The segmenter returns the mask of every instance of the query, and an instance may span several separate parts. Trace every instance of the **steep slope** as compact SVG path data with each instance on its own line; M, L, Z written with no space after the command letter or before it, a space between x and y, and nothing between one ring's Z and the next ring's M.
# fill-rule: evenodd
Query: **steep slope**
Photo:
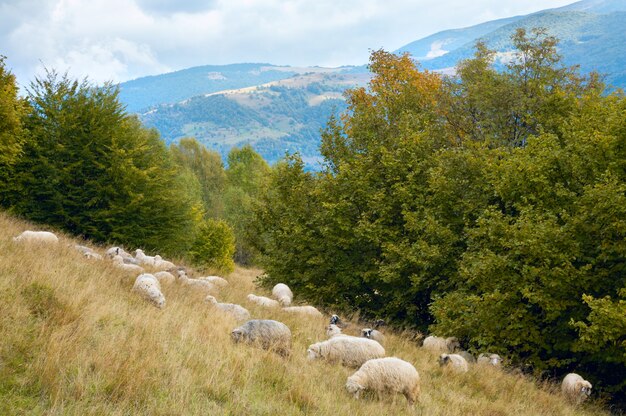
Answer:
M168 144L184 137L193 136L208 147L225 155L231 147L249 143L267 160L272 163L284 156L285 152L300 152L310 167L315 168L319 157L320 129L324 127L331 114L345 110L346 106L342 93L347 88L365 84L369 79L369 73L345 73L339 70L311 72L254 87L231 90L194 97L173 105L161 105L141 115L142 122L158 129Z
M366 416L418 414L439 415L600 415L608 414L591 403L576 409L564 403L554 386L537 383L520 375L489 368L472 368L466 375L445 374L436 363L436 357L422 350L402 335L388 332L385 346L387 353L412 362L420 373L422 390L421 401L414 410L407 407L404 398L367 395L357 402L344 389L346 379L354 370L306 359L306 346L323 339L328 318L305 318L278 310L269 310L247 303L246 294L260 291L254 287L253 280L260 270L239 269L227 278L230 284L215 294L219 300L239 303L248 308L254 318L278 319L288 325L293 333L292 356L286 360L273 353L231 343L230 332L238 323L203 302L203 296L176 284L162 287L168 304L160 311L130 291L135 276L125 274L106 261L87 260L68 245L76 242L64 236L56 246L16 244L10 239L25 229L38 229L33 226L0 213L0 415L98 414L115 415L168 415L175 414L234 415L357 415Z

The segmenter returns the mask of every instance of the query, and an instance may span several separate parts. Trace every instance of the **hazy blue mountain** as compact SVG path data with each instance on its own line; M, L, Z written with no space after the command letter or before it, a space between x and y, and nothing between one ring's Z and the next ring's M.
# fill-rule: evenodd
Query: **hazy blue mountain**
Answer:
M216 150L225 156L232 147L250 143L268 162L273 163L288 153L300 152L309 169L319 169L319 155L320 131L325 125L331 114L343 112L347 108L342 93L348 88L366 84L370 75L363 71L357 71L353 68L340 69L309 68L307 72L285 79L257 86L195 96L175 104L159 105L139 116L146 125L157 128L168 144L181 138L193 136L210 149Z
M527 15L498 20L462 29L445 31L430 36L411 43L397 50L397 52L409 52L425 69L440 70L454 67L460 60L467 59L473 55L476 41L484 41L490 48L502 53L512 50L510 36L518 27L528 28L543 27L560 40L558 50L566 65L580 65L582 72L588 72L594 70L608 75L605 82L623 88L626 84L626 0L584 0L559 8L546 10Z
M160 75L144 77L126 82L120 84L120 98L127 106L129 112L139 112L155 105L167 103L175 103L194 96L225 90L242 88L266 83L291 77L298 73L298 69L259 63L238 64L215 66L200 66Z

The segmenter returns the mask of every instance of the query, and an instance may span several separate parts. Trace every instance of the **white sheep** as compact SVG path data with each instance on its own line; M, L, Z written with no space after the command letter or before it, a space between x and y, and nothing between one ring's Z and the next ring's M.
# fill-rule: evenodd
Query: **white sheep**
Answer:
M132 258L132 255L128 253L122 248L117 246L113 246L106 250L105 255L111 259L118 255L125 259L130 258Z
M156 255L155 257L154 255L154 262L153 267L161 271L166 271L172 269L173 269L177 266L175 264L169 261L165 260L164 261L160 255Z
M460 343L456 337L450 337L445 339L440 337L433 336L429 336L423 340L423 348L435 352L440 353L446 351L452 354L456 349L460 349Z
M205 280L210 282L217 286L221 287L225 287L229 284L227 280L221 277L217 276L207 276L198 278L200 280Z
M308 305L304 306L294 306L286 307L282 308L283 311L291 313L294 313L306 315L319 317L323 317L323 314L316 308L312 306Z
M165 305L165 298L161 291L160 284L156 277L150 274L140 274L136 279L132 290L138 293L143 297L151 302L159 308L163 308Z
M371 359L367 361L352 375L347 379L346 390L358 399L362 390L373 390L379 394L385 391L403 394L406 398L409 405L413 405L416 401L419 401L420 387L420 380L418 372L412 364L395 357L387 357L383 358Z
M154 256L148 256L140 249L136 249L135 252L135 258L141 263L139 264L144 264L152 266L155 266L156 260Z
M90 248L89 247L76 244L74 247L77 251L81 252L85 258L90 259L95 259L100 260L104 257Z
M477 361L477 364L485 365L500 366L502 361L502 358L497 354L481 353L476 361Z
M189 278L184 270L180 269L178 271L178 281L183 285L204 293L216 291L218 289L215 284L207 280Z
M348 367L359 367L366 361L371 359L384 357L385 353L385 349L377 342L366 338L343 336L336 336L327 340L310 345L307 351L308 360L322 359L332 363L339 363Z
M335 324L331 324L327 326L326 330L326 334L328 338L331 338L335 336L344 336L341 329Z
M274 320L250 320L243 325L234 329L231 333L231 337L236 344L240 342L257 345L264 349L274 351L283 356L289 356L291 352L291 332L285 324Z
M469 368L467 361L461 355L455 354L450 354L442 353L438 359L439 365L443 367L446 366L456 372L467 372Z
M113 258L113 264L117 267L127 272L138 273L143 273L144 269L140 266L133 264L126 264L124 261L123 257L119 255L115 255Z
M169 272L165 271L161 271L154 273L154 275L158 280L158 281L162 283L169 284L174 283L176 279L174 275Z
M592 384L588 381L584 379L579 375L575 373L569 373L563 379L561 387L562 392L571 403L579 404L586 400L590 396L592 388Z
M365 338L372 339L379 342L379 343L383 344L385 340L385 336L379 331L375 329L367 328L363 328L361 331L361 336Z
M274 286L272 290L272 294L275 299L279 301L282 306L289 306L293 300L293 293L287 285L282 283L279 283Z
M14 242L42 243L58 243L58 237L54 233L45 231L34 231L26 230L19 235L13 238Z
M252 294L248 294L247 299L251 302L255 303L260 306L272 308L276 308L280 306L279 302L275 300L263 296L259 296Z
M467 351L463 350L459 351L457 351L457 354L461 356L469 363L475 363L476 361L476 359L472 354Z
M205 302L211 304L219 309L224 312L233 316L236 320L243 321L250 319L250 314L248 310L241 306L236 304L228 303L219 303L215 297L209 295L205 298Z

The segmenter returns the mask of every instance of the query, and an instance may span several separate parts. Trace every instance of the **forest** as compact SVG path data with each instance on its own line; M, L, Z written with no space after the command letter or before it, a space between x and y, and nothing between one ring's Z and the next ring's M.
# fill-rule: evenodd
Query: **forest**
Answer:
M269 287L283 281L309 302L336 311L359 311L361 316L386 319L392 326L444 336L455 335L469 351L490 350L510 358L515 366L543 377L557 377L574 370L585 374L603 395L622 407L626 400L626 101L621 91L609 92L597 73L582 77L576 67L564 67L556 51L557 40L539 29L528 32L520 28L512 39L516 53L502 70L493 68L495 53L478 42L474 57L461 62L454 77L421 70L407 55L399 56L380 50L372 52L369 68L373 77L368 86L347 91L348 111L329 120L322 134L323 171L308 172L299 154L291 154L271 167L249 146L232 149L225 162L191 137L167 147L154 129L146 128L119 103L117 87L70 79L52 70L32 83L24 97L19 96L13 76L0 59L0 206L9 213L98 242L111 242L158 251L213 270L231 271L235 262L258 265L265 271L259 282Z

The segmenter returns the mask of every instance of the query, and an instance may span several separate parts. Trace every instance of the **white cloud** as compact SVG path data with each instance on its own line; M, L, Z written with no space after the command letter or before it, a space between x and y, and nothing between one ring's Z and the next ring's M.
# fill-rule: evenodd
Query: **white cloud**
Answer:
M528 0L524 2L493 0L478 0L474 2L453 0L277 0L0 0L0 53L8 56L7 62L22 84L26 84L41 67L41 62L60 71L68 70L75 76L88 75L93 81L120 80L198 65L244 62L264 62L295 65L338 65L367 63L369 50L381 48L394 50L408 43L441 30L472 25L491 19L525 13L566 4L569 0ZM430 52L435 54L444 52L442 45Z

